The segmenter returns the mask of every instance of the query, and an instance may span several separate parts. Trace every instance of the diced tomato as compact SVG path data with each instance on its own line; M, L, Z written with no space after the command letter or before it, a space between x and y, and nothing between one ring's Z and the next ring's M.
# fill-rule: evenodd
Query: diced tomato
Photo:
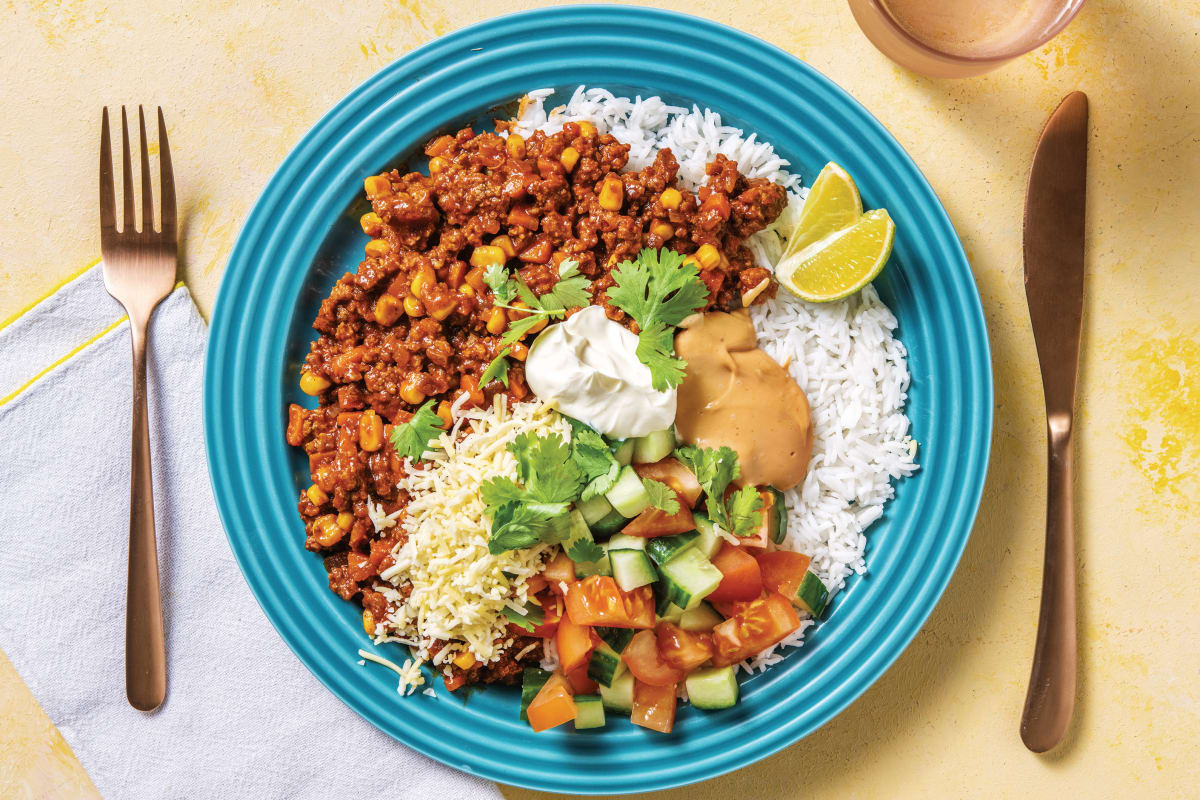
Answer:
M527 595L535 595L542 591L548 584L544 575L535 575L527 579L526 583Z
M559 622L555 635L555 640L560 663L563 671L568 673L581 666L585 665L594 646L590 627L573 623L569 616L564 616Z
M719 613L727 619L735 616L751 604L754 600L748 600L744 601L712 601L711 604ZM766 591L764 590L760 593L759 598L766 598Z
M710 659L713 654L712 637L707 633L686 631L673 623L662 621L657 624L655 631L657 648L662 661L676 669L689 672Z
M794 599L811 563L811 557L797 552L780 550L761 553L757 557L757 562L761 568L763 585L769 590L777 592L790 600Z
M791 603L779 593L771 592L765 597L752 601L734 616L717 625L712 634L715 653L712 660L713 666L727 666L743 660L775 644L800 627L800 620Z
M541 605L544 619L542 623L535 626L531 635L540 638L554 638L561 617L560 608L561 598L549 591L545 591L537 598Z
M666 484L686 501L686 507L694 508L701 495L702 489L695 475L677 459L669 457L653 463L636 464L632 467L640 477L656 480Z
M565 553L560 551L556 556L547 563L543 572L543 576L552 589L561 593L560 582L570 583L575 580L574 564Z
M631 723L650 729L669 734L673 729L677 700L676 696L677 690L676 685L657 686L635 679L631 717Z
M559 672L554 672L531 702L526 712L530 725L536 733L575 719L577 712L569 681Z
M587 663L567 674L567 678L572 687L574 695L580 695L595 694L598 690L598 684L587 676Z
M622 658L636 679L655 686L664 686L679 683L685 676L685 672L666 663L660 656L655 631L646 630L636 633L621 654Z
M670 514L653 507L647 508L625 525L621 532L626 535L650 538L687 532L695 529L695 524L685 496L676 490L675 495L679 501L680 509L674 514Z
M456 672L448 676L443 674L443 681L446 689L452 692L461 687L466 681L466 672Z
M752 600L761 594L764 583L758 561L739 547L723 541L721 548L712 559L712 563L723 575L721 583L706 599L710 601L731 601Z
M566 613L575 624L630 628L652 628L654 619L652 590L645 586L628 593L621 590L612 577L594 575L580 581L570 583L566 597Z

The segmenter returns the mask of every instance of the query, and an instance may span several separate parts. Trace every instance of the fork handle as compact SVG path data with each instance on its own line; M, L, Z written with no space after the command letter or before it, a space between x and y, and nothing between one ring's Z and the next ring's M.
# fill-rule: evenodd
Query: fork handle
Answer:
M126 686L128 700L133 707L143 711L153 711L164 701L166 689L165 648L156 544L151 459L146 394L146 371L148 314L142 319L130 314L130 328L133 350L133 378L130 531L127 589L126 646Z
M1048 486L1047 523L1041 605L1032 670L1021 725L1022 740L1031 751L1041 753L1053 748L1064 736L1073 712L1077 675L1075 549L1074 545L1073 496L1074 471L1071 439L1072 423L1070 415L1051 415L1048 426Z

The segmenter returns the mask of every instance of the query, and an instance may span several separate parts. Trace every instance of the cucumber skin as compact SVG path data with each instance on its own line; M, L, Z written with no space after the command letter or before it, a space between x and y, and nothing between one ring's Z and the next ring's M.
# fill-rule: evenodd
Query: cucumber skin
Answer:
M599 637L616 653L622 653L636 632L633 629L598 626L593 629Z
M699 538L695 545L704 555L710 559L720 550L724 540L716 531L716 527L705 514L695 510L693 514L693 519Z
M545 683L551 678L551 673L539 668L525 667L523 674L520 710L520 720L528 722L527 708Z
M632 673L626 671L614 680L611 687L600 686L600 694L605 708L627 714L632 711L633 687L634 681Z
M713 566L709 560L693 548L689 548L675 558L659 568L666 585L668 598L686 611L696 608L700 602L719 585L723 577L722 573ZM688 590L680 575L680 569L705 573L705 579L712 585L705 591L692 592Z
M602 644L596 647L589 659L586 675L602 686L611 686L612 682L621 674L624 663L619 654L606 644Z
M624 527L628 520L613 508L603 519L590 526L593 533L599 535L610 535L617 532Z
M684 533L652 538L646 543L646 549L652 559L657 566L661 567L692 547L699 538L700 534L694 531Z
M776 525L772 539L775 544L781 544L786 537L787 529L787 510L783 493L779 490L772 486L768 486L767 490L773 497L773 501L771 511L775 518Z
M732 707L738 702L739 689L732 666L719 668L713 667L696 670L684 679L690 703L697 708L707 710L718 710Z
M806 607L815 620L825 612L828 600L828 590L820 579L810 571L805 574L796 593L796 599Z
M646 550L647 539L643 537L628 536L623 534L613 535L608 544L610 549L619 549Z
M604 727L606 723L602 698L598 695L582 695L575 698L577 713L574 726L578 730Z

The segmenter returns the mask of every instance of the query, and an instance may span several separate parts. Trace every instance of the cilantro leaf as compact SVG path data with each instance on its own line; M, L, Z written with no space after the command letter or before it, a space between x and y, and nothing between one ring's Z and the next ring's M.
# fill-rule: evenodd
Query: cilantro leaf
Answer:
M484 275L484 281L491 289L496 299L502 303L508 303L512 301L514 292L509 276L508 270L502 264L492 263L486 269Z
M533 632L535 627L544 623L544 610L537 603L528 603L523 614L506 605L502 608L502 612L508 621L529 632Z
M651 479L643 479L642 484L650 498L653 507L667 514L673 515L679 512L680 506L678 499L674 491L665 483Z
M693 472L706 493L706 508L710 519L727 531L732 531L733 523L725 501L725 492L729 484L739 476L740 470L736 452L727 446L723 446L718 449L702 448L689 445L677 448L674 455Z
M480 488L480 497L490 510L510 502L519 501L524 497L524 490L509 478L501 476L495 476L482 484Z
M530 547L541 542L554 543L562 541L569 531L568 504L527 504L520 501L511 501L499 507L493 513L492 528L488 551L494 555L507 550Z
M577 498L585 478L579 468L571 459L569 446L557 432L541 437L522 432L507 447L516 458L518 474L532 502L553 503L568 503Z
M758 531L762 521L762 512L763 502L757 490L751 486L745 486L733 493L727 503L730 520L730 532L738 536L749 536Z
M635 352L639 360L650 368L653 388L658 391L664 391L679 384L684 378L686 362L674 356L674 329L666 327L660 323L656 323L640 332Z
M511 347L504 347L500 352L489 364L479 379L479 386L484 387L493 380L500 380L507 389L508 385L508 373L510 366L507 357L511 351Z
M502 336L500 341L501 345L510 346L518 342L536 325L543 320L545 315L541 314L532 314L521 319L510 321L506 330Z
M567 259L562 262L559 267L559 279L551 291L538 298L540 307L549 310L562 310L579 307L585 307L590 304L591 298L587 291L590 286L590 281L579 273L577 260Z
M581 538L573 542L567 550L567 554L575 563L582 563L597 562L604 558L606 554L603 548L596 544L596 543L585 538Z
M443 422L433 410L435 400L430 400L421 406L409 421L393 428L390 438L391 444L399 454L419 461L428 449L430 442L437 439L442 431Z
M616 461L608 444L602 435L584 423L568 417L568 421L572 428L572 459L579 468L586 482L580 499L585 501L608 491L616 481L621 467Z
M682 379L684 362L674 357L673 328L707 303L709 293L694 264L684 262L685 256L665 248L657 251L647 248L642 250L635 261L624 260L611 274L616 284L607 291L609 301L632 317L641 330L637 352L638 358L650 368L655 389L662 390L677 385Z

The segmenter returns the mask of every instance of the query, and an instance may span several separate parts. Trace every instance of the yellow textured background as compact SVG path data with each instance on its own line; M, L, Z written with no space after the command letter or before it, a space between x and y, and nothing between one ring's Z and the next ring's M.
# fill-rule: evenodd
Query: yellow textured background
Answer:
M1196 577L1200 570L1200 258L1200 5L1192 0L1091 0L1070 28L1050 44L988 76L957 82L922 79L891 64L861 37L843 0L690 1L658 3L738 26L805 59L861 100L906 146L944 202L967 249L987 312L997 388L994 451L979 520L958 572L924 629L888 673L847 711L805 741L754 766L699 786L665 793L670 798L779 797L1195 797L1200 790L1200 603ZM22 309L98 255L95 176L100 104L143 103L166 106L183 216L183 276L207 314L240 222L285 153L324 111L367 76L415 46L476 20L533 5L514 0L281 4L204 0L183 4L11 0L0 4L0 182L0 320ZM1043 758L1024 751L1017 734L1037 614L1044 500L1043 419L1035 353L1023 296L1019 233L1024 186L1036 133L1059 99L1074 88L1092 98L1088 233L1088 276L1078 442L1081 685L1075 721L1065 746ZM0 797L92 796L95 790L6 659L0 656ZM544 796L506 788L509 799Z

